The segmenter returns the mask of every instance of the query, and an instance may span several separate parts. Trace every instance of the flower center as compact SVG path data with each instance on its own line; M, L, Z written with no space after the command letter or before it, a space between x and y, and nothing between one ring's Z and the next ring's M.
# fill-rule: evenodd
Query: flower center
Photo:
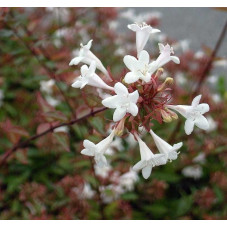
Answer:
M195 110L194 110L189 113L189 117L192 118L193 121L195 121L197 117L198 118L201 114L199 111Z

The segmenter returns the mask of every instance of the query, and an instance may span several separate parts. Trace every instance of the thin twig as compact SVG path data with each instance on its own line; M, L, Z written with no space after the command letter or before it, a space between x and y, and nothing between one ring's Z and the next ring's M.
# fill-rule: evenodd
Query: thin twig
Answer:
M103 108L93 111L79 118L75 119L72 120L64 123L59 124L55 126L50 127L50 128L43 132L32 136L26 140L22 142L20 142L15 145L9 150L5 153L3 155L0 161L0 166L2 166L6 161L9 156L13 154L16 150L20 148L24 148L28 146L31 142L32 141L36 139L45 135L50 132L53 132L54 129L64 126L69 126L79 122L86 119L87 118L103 111L107 109L108 108L104 107Z
M225 37L225 36L227 29L227 20L221 32L217 42L211 55L206 65L200 78L198 83L197 84L193 93L192 92L192 97L194 97L200 90L203 82L207 76L208 76L211 69L212 64L218 52Z

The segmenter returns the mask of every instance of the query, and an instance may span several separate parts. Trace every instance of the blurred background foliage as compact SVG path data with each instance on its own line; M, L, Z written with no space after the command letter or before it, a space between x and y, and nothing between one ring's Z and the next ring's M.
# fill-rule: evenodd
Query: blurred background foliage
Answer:
M58 128L18 149L0 165L0 219L227 219L227 213L227 125L226 114L227 110L226 69L214 76L211 71L218 65L226 66L226 60L216 55L197 93L204 95L202 100L210 105L211 111L207 114L211 127L209 133L197 129L191 136L185 136L183 120L161 125L154 121L154 131L171 144L182 141L184 145L177 161L155 168L147 181L129 169L140 159L138 146L132 138L125 135L122 139L115 139L112 149L109 153L110 166L102 170L97 169L92 160L80 154L83 139L88 139L97 142L105 137L110 127L112 114L111 110L103 112L72 125ZM126 28L123 32L118 29L122 20L144 20L152 26L158 28L161 23L160 14L149 12L137 18L132 11L123 11L112 8L0 8L0 159L15 145L54 126L82 116L102 106L98 91L90 87L81 90L71 88L72 81L80 74L79 67L69 67L68 63L77 54L80 43L86 44L90 39L94 39L92 49L117 80L126 73L122 59L125 54L136 55L135 35ZM204 70L212 51L209 47L204 47L199 51L192 51L182 40L174 40L163 34L151 37L149 46L151 58L158 56L158 42L171 44L181 61L180 66L170 63L165 66L165 74L174 78L173 93L174 103L189 104L196 84L204 74ZM156 148L149 135L144 135L144 139L152 150L156 153Z

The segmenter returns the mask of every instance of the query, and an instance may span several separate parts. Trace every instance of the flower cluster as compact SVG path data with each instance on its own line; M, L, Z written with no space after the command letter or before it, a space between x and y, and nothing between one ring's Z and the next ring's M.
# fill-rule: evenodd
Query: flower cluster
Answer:
M137 57L129 55L124 56L123 61L128 71L123 77L118 80L112 78L110 71L106 69L100 60L91 52L92 40L86 45L81 44L81 48L78 56L72 59L69 65L77 65L81 62L86 64L81 67L81 75L74 80L72 87L81 89L87 86L92 86L98 89L100 94L100 89L106 90L103 96L102 104L107 108L114 109L113 118L114 123L111 134L100 142L96 144L88 140L84 140L84 148L81 153L88 156L93 156L97 165L101 168L108 165L105 155L111 144L115 136L121 136L125 133L132 134L138 143L140 150L141 160L133 166L133 170L137 171L142 170L142 175L146 180L150 175L153 167L157 166L164 165L169 161L176 160L183 143L181 142L171 145L161 138L151 129L155 120L162 124L178 119L177 113L181 114L186 119L185 126L185 131L187 135L191 134L195 125L204 130L209 130L209 124L203 114L209 111L209 105L205 103L199 104L201 99L201 94L194 98L191 105L175 105L171 104L172 97L170 85L174 82L172 77L166 77L164 82L162 78L164 69L160 68L171 61L179 65L180 60L174 53L173 48L168 44L164 45L160 43L158 44L160 54L156 60L150 58L149 53L144 49L151 34L160 32L160 30L155 29L143 22L140 24L137 23L128 25L129 29L136 33L136 41ZM143 127L152 137L159 153L153 153L141 138L140 127ZM96 68L106 77L103 79L95 72ZM113 86L107 84L115 84Z

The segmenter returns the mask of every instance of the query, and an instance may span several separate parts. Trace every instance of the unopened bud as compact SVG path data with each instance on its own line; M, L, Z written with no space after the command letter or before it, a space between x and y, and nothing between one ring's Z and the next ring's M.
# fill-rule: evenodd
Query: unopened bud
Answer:
M164 110L160 110L162 117L164 122L168 123L172 121L172 119L169 113L168 113Z
M122 119L121 120L115 129L115 135L117 136L121 136L123 134L125 121L127 117L126 116Z
M154 77L154 79L158 78L163 74L164 70L163 68L159 68L156 73Z
M174 78L168 77L167 77L164 82L165 83L163 83L159 86L158 91L159 92L165 89L166 86L172 84L174 80L172 79Z
M172 119L177 120L178 119L178 115L174 112L166 108L166 111L170 114Z

